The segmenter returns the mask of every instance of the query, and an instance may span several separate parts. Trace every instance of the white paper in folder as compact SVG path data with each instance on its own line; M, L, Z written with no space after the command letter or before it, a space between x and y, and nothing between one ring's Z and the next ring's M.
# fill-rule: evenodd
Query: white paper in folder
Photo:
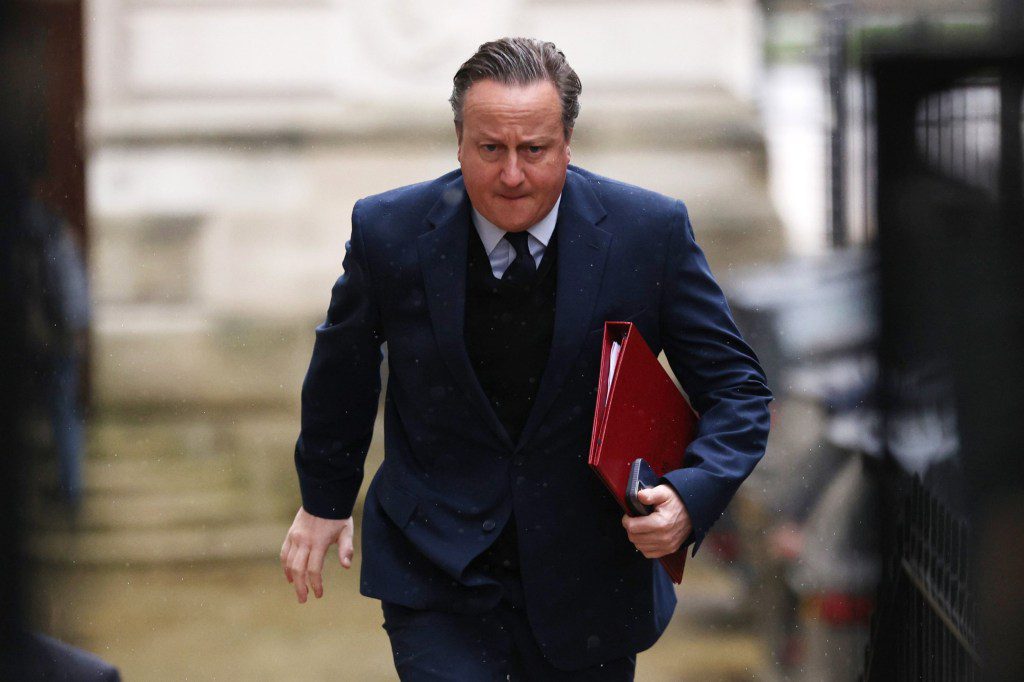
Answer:
M613 378L614 378L619 354L621 347L621 342L615 340L611 345L609 356L608 376L606 382L606 392L604 396L604 402L606 405L611 391Z

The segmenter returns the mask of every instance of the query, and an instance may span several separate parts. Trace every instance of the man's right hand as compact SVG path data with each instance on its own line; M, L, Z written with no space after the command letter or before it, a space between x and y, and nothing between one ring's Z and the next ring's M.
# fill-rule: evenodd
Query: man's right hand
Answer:
M350 568L354 552L353 545L353 523L351 517L339 520L322 518L309 514L301 506L286 536L280 555L281 564L288 582L293 583L299 603L306 603L310 587L317 598L321 598L323 594L322 571L325 555L330 545L337 543L340 563L346 569Z

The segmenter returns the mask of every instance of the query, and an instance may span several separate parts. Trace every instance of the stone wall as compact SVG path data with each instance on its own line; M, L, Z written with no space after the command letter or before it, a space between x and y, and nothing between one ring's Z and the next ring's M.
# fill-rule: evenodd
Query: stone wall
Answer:
M332 284L340 273L352 205L359 197L442 174L458 166L448 98L453 73L481 42L501 35L532 34L551 39L564 50L584 82L583 109L574 136L573 161L591 170L685 199L700 239L721 278L734 266L779 253L783 243L766 195L764 146L753 101L760 70L760 19L755 0L653 0L625 3L597 0L427 0L90 0L87 4L87 179L93 296L95 301L93 399L84 523L72 549L59 529L44 539L38 554L80 562L189 560L270 553L279 542L286 510L298 504L290 453L298 427L298 398L317 323L323 318ZM372 472L383 453L376 438L367 467ZM196 477L203 485L181 485Z
M451 74L481 41L505 34L533 34L552 39L565 51L584 81L583 107L574 144L574 161L593 170L686 199L703 243L719 269L777 249L780 242L764 188L764 150L751 100L759 70L759 15L753 0L616 2L567 0L505 0L497 2L391 0L369 3L346 0L92 0L88 5L88 182L94 294L97 304L95 386L99 405L294 404L312 340L311 329L324 314L332 282L339 275L351 206L361 196L441 174L457 165L448 104Z

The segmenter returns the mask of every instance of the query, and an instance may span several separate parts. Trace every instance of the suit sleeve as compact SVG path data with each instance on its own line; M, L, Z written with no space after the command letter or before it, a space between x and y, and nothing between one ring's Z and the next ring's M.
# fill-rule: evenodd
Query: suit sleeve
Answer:
M724 511L739 486L764 454L769 428L768 404L772 398L763 372L753 351L743 340L733 320L723 293L713 278L703 252L696 243L685 205L678 201L666 259L663 295L660 314L662 343L669 363L700 417L696 436L687 450L685 468L666 473L662 479L673 487L685 504L693 524L693 533L686 542L692 542L694 554L712 525Z
M380 320L364 246L359 203L352 213L352 234L345 246L344 271L334 285L325 321L316 328L312 358L302 386L301 401L301 428L294 455L304 510L315 516L334 519L349 518L363 478L363 466L371 440L381 386L380 377L382 335Z

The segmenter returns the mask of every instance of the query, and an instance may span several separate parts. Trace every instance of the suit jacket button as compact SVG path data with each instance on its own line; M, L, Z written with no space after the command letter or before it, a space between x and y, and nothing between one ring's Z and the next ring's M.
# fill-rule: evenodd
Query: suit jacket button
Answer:
M486 519L482 524L482 528L485 532L489 532L493 531L496 526L496 522L490 519Z

